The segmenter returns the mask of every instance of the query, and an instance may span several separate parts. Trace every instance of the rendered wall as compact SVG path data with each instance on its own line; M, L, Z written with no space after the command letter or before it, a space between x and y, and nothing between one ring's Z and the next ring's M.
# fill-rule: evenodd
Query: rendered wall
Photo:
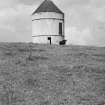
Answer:
M63 25L63 21L59 20L51 19L42 19L40 20L34 20L32 24L32 30L33 36L42 35L59 35L59 23L61 22ZM64 36L64 31L63 34ZM63 26L63 28L64 28L64 27Z
M64 19L64 15L59 13L51 12L39 12L41 13L37 13L33 15L32 16L32 20L36 19L45 18L51 18Z
M46 44L50 44L50 40L49 42L48 37L51 37L51 44L59 44L59 42L63 40L63 37L57 36L42 36L40 37L33 37L33 42L35 43L39 43L39 44L43 43Z

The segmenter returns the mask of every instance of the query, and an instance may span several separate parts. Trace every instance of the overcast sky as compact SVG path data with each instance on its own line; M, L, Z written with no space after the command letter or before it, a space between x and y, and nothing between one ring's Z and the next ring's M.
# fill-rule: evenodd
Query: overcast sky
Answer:
M105 0L53 0L54 3L65 13L66 17L66 29L65 27L67 43L70 44L88 45L105 46ZM0 42L23 42L28 42L32 41L31 34L31 29L32 31L31 24L31 13L44 1L42 0L0 0Z

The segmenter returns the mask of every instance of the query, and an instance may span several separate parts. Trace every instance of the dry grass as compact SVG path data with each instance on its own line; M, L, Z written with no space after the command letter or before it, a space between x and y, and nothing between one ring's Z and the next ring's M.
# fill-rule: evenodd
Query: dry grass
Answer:
M105 52L105 48L76 46L61 46L51 45L53 46L47 45L40 45L29 43L1 43L0 46L0 105L105 105Z

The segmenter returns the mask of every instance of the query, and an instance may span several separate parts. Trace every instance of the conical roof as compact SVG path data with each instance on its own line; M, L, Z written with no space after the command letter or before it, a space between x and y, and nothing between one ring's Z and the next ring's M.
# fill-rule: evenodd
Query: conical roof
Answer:
M51 0L45 0L33 13L32 15L36 14L34 13L45 12L54 12L64 14Z

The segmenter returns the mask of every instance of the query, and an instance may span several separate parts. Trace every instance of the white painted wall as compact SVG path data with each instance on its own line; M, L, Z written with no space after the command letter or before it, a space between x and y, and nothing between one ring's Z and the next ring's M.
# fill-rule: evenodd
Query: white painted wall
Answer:
M51 18L64 19L64 15L59 13L53 12L39 12L41 13L37 13L33 15L32 16L32 20L42 18Z
M59 20L54 20L56 19L52 20L54 19L43 19L39 20L34 20L32 24L32 30L33 36L42 35L59 35L59 23L60 21L63 25L63 21ZM64 32L63 33L64 35Z
M50 40L49 42L48 37L51 37L51 40L52 44L59 44L59 42L63 40L63 37L57 36L43 36L39 37L33 37L33 42L36 43L42 44L40 43L46 44L50 44Z
M62 23L63 31L63 36L64 34L64 15L62 14L57 13L53 12L43 12L41 13L37 13L32 16L32 32L33 42L36 43L49 43L48 37L52 36L51 37L52 39L52 43L55 44L59 44L59 41L63 40L63 37L59 35L59 23ZM48 36L45 36L46 35Z

